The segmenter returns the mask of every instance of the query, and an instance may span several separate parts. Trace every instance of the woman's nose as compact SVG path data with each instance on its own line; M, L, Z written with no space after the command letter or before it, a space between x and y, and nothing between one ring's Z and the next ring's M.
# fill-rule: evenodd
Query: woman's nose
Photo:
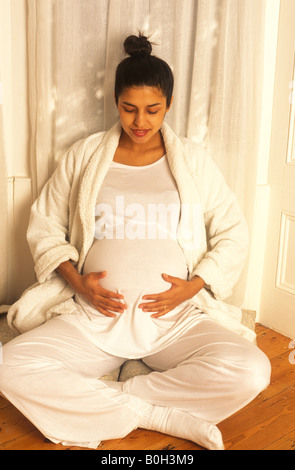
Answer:
M135 118L135 123L139 128L143 128L145 123L145 116L143 112L137 112Z

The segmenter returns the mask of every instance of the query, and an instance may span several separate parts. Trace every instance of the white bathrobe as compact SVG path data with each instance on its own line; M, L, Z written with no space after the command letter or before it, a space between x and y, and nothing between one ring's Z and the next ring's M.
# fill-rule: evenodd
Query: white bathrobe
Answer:
M75 306L74 297L75 292L55 270L64 261L71 260L80 273L87 254L93 242L95 219L95 205L98 192L107 173L118 145L122 126L118 123L107 132L101 132L79 141L70 148L32 207L27 237L35 263L35 269L38 282L24 292L21 298L8 310L8 322L11 328L17 332L22 333L38 326L56 315L73 313ZM235 197L226 184L221 174L206 151L199 145L187 139L177 137L167 124L163 123L161 130L165 145L168 162L178 187L182 207L186 207L186 214L180 218L178 241L183 250L188 267L189 279L198 274L205 282L207 286L189 301L220 324L254 342L256 333L241 324L242 316L241 310L224 302L230 295L241 274L248 248L248 232L245 220ZM194 208L197 204L201 209L201 222L198 227L197 237L193 235L192 228L193 213L188 214L187 207Z

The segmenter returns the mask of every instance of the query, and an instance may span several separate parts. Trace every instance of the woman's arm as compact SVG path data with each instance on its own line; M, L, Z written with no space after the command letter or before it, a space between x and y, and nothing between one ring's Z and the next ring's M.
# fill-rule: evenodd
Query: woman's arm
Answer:
M228 186L222 174L205 149L200 149L194 165L195 167L192 171L197 185L201 194L207 240L207 252L203 258L198 261L192 271L191 276L200 276L205 282L207 287L213 294L217 300L224 300L232 294L232 290L239 278L245 263L248 252L249 244L249 236L248 229L245 217L233 192Z
M38 282L43 283L52 276L60 263L69 260L77 262L79 258L79 254L77 248L70 243L69 224L69 202L74 180L75 164L75 151L71 148L63 158L50 179L45 185L40 195L31 207L30 219L27 234L27 239L35 264L35 270Z

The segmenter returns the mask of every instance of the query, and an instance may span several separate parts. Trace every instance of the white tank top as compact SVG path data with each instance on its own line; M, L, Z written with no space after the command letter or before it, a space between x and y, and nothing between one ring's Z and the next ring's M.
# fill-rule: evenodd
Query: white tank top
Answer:
M180 202L177 187L165 156L161 159L149 165L136 167L113 162L98 194L95 214L96 224L93 244L87 255L84 265L83 273L107 271L107 276L99 281L100 285L109 290L123 294L127 309L122 313L116 313L116 318L108 317L102 314L80 295L75 295L80 313L75 319L81 329L100 347L109 353L128 358L139 358L157 351L173 341L191 326L198 316L198 311L187 302L182 303L176 309L157 319L151 317L152 313L144 312L137 306L143 302L142 295L157 293L170 289L171 284L163 281L162 274L166 273L187 280L187 267L183 252L177 241L177 231L180 214Z

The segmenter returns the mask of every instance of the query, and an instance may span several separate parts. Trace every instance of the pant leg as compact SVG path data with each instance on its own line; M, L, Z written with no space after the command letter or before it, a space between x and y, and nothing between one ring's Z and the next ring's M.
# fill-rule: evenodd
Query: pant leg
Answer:
M108 387L97 378L122 365L125 359L112 356L102 351L92 344L86 341L84 336L72 325L60 319L56 318L43 325L14 339L3 347L3 361L0 365L0 393L19 409L47 438L56 443L69 444L96 448L101 440L123 437L138 426L142 410L149 406L137 398Z
M158 353L144 358L144 362L156 371L147 375L134 377L123 384L123 390L140 398L151 404L175 408L191 413L200 418L216 424L233 414L255 398L260 392L268 386L270 379L270 364L268 359L260 349L247 340L226 329L204 316L204 320L187 332L173 344Z

